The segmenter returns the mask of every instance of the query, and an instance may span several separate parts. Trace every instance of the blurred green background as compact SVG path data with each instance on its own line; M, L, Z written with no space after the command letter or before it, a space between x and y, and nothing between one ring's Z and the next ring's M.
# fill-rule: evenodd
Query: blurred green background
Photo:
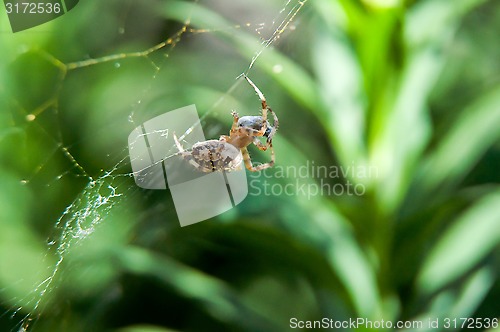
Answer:
M374 321L422 321L426 331L428 319L439 319L441 331L446 318L458 318L456 330L462 330L462 317L483 318L481 330L489 330L485 319L500 318L500 83L500 5L496 0L417 0L203 1L81 1L70 13L41 26L13 35L3 8L0 20L0 331L282 331L291 329L289 319L316 320L326 317L339 321L361 317ZM256 115L260 104L252 89L236 76L245 71L263 92L280 120L280 130L273 141L278 164L262 176L247 174L252 184L249 195L241 205L215 218L180 229L169 191L142 190L135 185L128 158L127 137L133 128L156 115L195 103L207 138L216 138L230 129L232 108L244 115ZM284 176L278 173L287 167L299 168L312 164L377 170L366 177L350 173L340 177ZM360 195L313 193L325 181L328 186L352 184L364 189ZM252 160L266 162L270 155L251 149ZM164 41L165 47L145 51ZM276 190L265 194L265 185ZM356 330L383 330L361 327Z

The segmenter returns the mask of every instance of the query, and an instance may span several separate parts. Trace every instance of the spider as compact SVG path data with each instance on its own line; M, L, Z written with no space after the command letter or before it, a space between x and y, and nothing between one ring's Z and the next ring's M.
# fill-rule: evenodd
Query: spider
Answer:
M256 172L273 166L275 162L275 156L272 144L272 140L279 126L279 122L276 115L267 104L266 99L262 93L252 81L247 76L243 74L244 77L253 88L257 94L261 102L262 108L260 116L247 116L239 117L238 113L232 110L233 121L229 135L224 135L220 136L219 140L211 140L195 143L190 151L186 151L179 142L175 134L173 135L175 143L182 157L197 169L203 172L226 171L234 170L239 168L242 160L249 171ZM267 163L253 166L247 147L253 143L258 149L264 151L270 148L271 154L271 161ZM268 121L268 112L273 115L273 126ZM267 137L264 144L259 137Z

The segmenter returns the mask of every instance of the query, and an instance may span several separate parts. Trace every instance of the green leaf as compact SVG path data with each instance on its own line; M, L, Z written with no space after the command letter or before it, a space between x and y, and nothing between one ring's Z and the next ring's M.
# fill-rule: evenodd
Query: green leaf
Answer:
M354 161L359 164L366 158L366 149L364 145L365 107L362 101L364 99L362 71L352 48L345 35L338 33L332 33L324 27L319 29L314 39L312 54L315 73L318 78L321 96L327 108L326 117L322 120L328 126L330 135L336 152L344 164L347 165Z
M438 146L425 163L416 182L421 186L424 194L434 191L440 186L439 190L451 189L461 181L471 170L488 149L499 139L500 135L499 127L500 129L500 88L496 88L488 93L483 95L473 104L466 108L451 128L448 134L443 138Z
M231 289L224 283L215 278L190 267L181 264L166 256L162 256L141 248L128 246L117 252L117 256L122 266L126 271L139 275L144 275L154 277L160 281L172 287L181 294L200 303L205 309L209 313L219 320L229 322L238 325L244 325L255 331L275 330L279 327L264 317L258 314Z
M408 11L408 19L406 31L406 39L409 45L413 47L427 44L431 44L443 46L443 43L446 42L458 27L463 16L473 9L487 0L455 0L453 1L443 0L428 1L420 1Z
M417 317L413 317L412 320L424 321L428 321L429 318L443 320L447 318L462 317L473 317L475 312L490 290L495 280L494 272L489 268L483 268L478 271L473 273L464 283L460 290L448 289L441 292L433 298L431 303L428 306L429 309L422 313ZM424 324L424 328L418 330L422 332L430 332L436 330Z
M497 190L481 199L469 209L446 231L433 248L424 262L417 280L417 286L421 293L429 294L441 288L450 282L460 277L469 270L495 248L500 240L500 211L498 208L500 205L500 191Z

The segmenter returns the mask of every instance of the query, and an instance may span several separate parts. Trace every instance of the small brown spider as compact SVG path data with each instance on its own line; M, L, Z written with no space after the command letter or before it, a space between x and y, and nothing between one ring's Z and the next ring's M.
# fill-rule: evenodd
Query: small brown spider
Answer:
M245 75L243 75L247 81L254 89L261 101L262 107L261 116L244 116L240 118L236 112L232 111L233 121L229 136L223 134L219 140L210 140L199 142L194 144L191 151L185 151L174 133L173 137L180 154L186 160L194 167L203 172L226 171L234 170L239 168L241 163L241 159L239 151L241 151L246 168L253 172L259 171L273 166L275 162L275 156L272 144L272 140L279 126L278 118L268 105L264 96L254 83ZM271 161L254 167L251 160L247 147L253 143L260 150L265 151L269 148L271 151ZM267 119L269 111L273 116L273 125L271 126ZM259 137L267 137L266 142L263 144Z

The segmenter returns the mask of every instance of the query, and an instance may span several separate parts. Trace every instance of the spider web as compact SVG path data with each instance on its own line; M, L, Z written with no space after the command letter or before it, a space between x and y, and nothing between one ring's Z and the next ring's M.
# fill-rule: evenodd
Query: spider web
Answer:
M91 236L98 226L106 222L108 216L124 197L139 194L143 195L144 191L131 183L130 163L128 153L128 147L124 145L119 151L109 155L110 165L97 170L81 163L80 156L73 153L75 143L67 144L61 127L51 127L43 120L45 113L52 113L58 121L62 116L61 100L56 96L31 112L27 112L25 120L38 128L53 140L51 144L53 153L48 155L30 172L30 176L21 180L24 185L29 186L41 182L45 186L56 186L68 177L81 178L82 187L55 221L43 255L49 267L48 271L41 271L42 281L34 284L32 290L23 298L12 298L4 307L10 306L12 310L0 316L10 316L11 319L19 322L16 328L20 331L36 330L37 318L45 312L49 296L58 289L58 280L63 277L61 267L67 257L69 250ZM307 1L288 0L278 4L275 10L263 14L259 7L252 13L254 17L230 17L237 24L229 23L221 27L206 27L193 24L191 15L187 16L177 32L150 47L136 51L114 53L100 57L64 63L49 51L39 50L36 51L61 72L59 84L63 90L69 77L83 71L96 70L104 70L111 71L128 66L136 59L146 63L146 87L132 97L135 101L118 116L126 119L131 130L156 114L146 112L158 99L158 91L162 89L163 73L168 69L177 48L185 45L211 43L216 42L220 34L229 34L242 31L250 34L260 41L259 45L253 49L253 56L244 60L248 64L237 69L232 76L222 78L226 85L225 92L209 104L203 106L200 122L192 124L181 137L185 137L190 134L195 126L203 125L208 140L227 130L227 128L209 123L211 118L229 118L230 105L242 106L234 101L233 94L244 80L238 78L244 73L250 76L261 55L276 43L284 33L294 30L297 17ZM125 22L131 15L132 1L125 5L116 29L120 35L128 33ZM46 177L51 171L52 160L61 156L67 165L63 172ZM231 16L231 9L227 9L227 4L215 2L210 5L212 10L224 17ZM201 0L190 3L199 6L209 6ZM235 2L235 6L249 7L243 2ZM161 108L163 112L176 108L168 106ZM0 292L8 294L8 289L3 288ZM259 103L254 98L254 106ZM247 94L253 94L250 88ZM192 103L197 103L193 96Z

